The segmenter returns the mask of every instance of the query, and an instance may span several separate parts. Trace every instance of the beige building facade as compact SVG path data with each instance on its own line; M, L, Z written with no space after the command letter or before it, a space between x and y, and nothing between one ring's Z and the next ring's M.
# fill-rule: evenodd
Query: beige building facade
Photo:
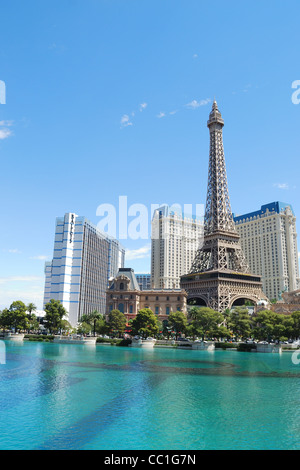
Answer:
M197 251L203 239L203 220L192 217L185 217L179 212L173 211L167 206L163 206L154 212L152 221L151 248L151 288L166 289L180 288L180 277L189 271L191 267Z
M135 276L133 269L129 268L121 268L115 278L109 280L109 287L106 296L106 314L115 309L121 311L126 316L127 320L134 319L140 309L150 308L160 321L167 320L171 312L180 311L187 314L187 293L182 289L159 289L141 290Z
M281 293L300 289L297 240L296 219L293 210L290 204L279 202L263 205L259 211L235 217L234 219L237 231L240 236L240 243L251 271L256 274L261 276L263 285L263 290L269 299L280 299Z

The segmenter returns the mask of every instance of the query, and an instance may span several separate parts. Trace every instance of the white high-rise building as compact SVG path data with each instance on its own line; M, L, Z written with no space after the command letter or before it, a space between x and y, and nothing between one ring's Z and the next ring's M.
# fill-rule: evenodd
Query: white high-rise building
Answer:
M73 213L68 213L62 218L56 218L56 224L53 261L45 264L45 282L44 305L52 299L60 300L68 312L70 325L75 326L82 316L95 310L104 314L106 310L106 294L109 278L114 277L120 268L124 267L125 251L118 241L100 231L84 217L80 217Z
M235 216L234 220L239 235L242 248L250 268L251 272L261 276L263 284L263 291L269 299L279 299L282 292L291 291L300 288L298 257L296 223L296 219L291 205L280 202L275 202L261 206L260 210L239 216Z
M180 277L189 272L198 248L203 240L203 220L192 217L186 217L181 214L171 210L168 206L163 206L154 211L152 220L151 253L151 288L168 289L180 288Z

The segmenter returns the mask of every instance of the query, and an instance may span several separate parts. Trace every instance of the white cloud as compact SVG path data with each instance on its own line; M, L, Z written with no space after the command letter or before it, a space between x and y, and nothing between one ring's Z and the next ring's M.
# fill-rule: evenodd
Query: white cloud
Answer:
M3 120L1 121L0 122L0 126L11 127L13 125L14 121L10 120Z
M147 245L145 246L135 250L126 250L126 254L125 255L126 261L129 260L133 260L145 258L149 257L151 252L151 245Z
M165 117L166 114L164 112L160 112L157 116L157 118L161 118Z
M14 122L11 120L4 120L0 121L0 140L3 140L9 137L13 134L12 130L8 129L8 128L12 126Z
M195 53L193 56L194 59L198 58L198 54Z
M42 285L40 288L35 286L31 289L23 289L18 286L14 289L6 289L0 290L0 309L8 308L14 301L19 300L23 301L26 305L30 302L34 303L37 307L39 311L43 309L43 299L44 295Z
M39 260L44 261L50 258L49 256L43 255L40 255L36 256L30 257L30 259L35 260Z
M44 277L30 276L9 276L5 277L0 277L0 309L2 309L10 306L12 302L16 300L20 300L25 303L32 302L40 309L44 308L43 307L44 283Z
M168 114L172 115L174 115L179 111L177 110L173 110L175 111L172 111Z
M147 105L147 103L141 103L139 108L141 112L145 109L146 109Z
M20 254L21 252L20 250L15 248L16 249L7 249L9 250L3 249L4 252L15 254Z
M11 136L12 135L12 131L6 128L2 128L4 129L0 129L0 140L3 140Z
M199 107L204 106L211 102L212 101L208 98L203 100L198 101L196 100L192 100L190 103L186 104L186 107L190 108L195 109Z
M277 189L281 189L288 190L289 189L289 185L285 183L276 183L272 186L279 188Z
M6 277L0 277L0 284L4 284L13 282L32 282L39 281L43 280L43 278L35 276L10 276Z
M243 90L244 93L248 92L249 90L252 86L251 84L247 84Z
M133 125L131 121L130 122L130 117L126 114L124 114L121 119L121 127L133 126L131 125Z

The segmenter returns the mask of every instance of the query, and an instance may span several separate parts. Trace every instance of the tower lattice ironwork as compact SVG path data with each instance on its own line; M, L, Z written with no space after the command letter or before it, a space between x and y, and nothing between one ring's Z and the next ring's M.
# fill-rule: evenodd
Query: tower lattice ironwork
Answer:
M204 244L198 251L191 268L191 273L202 272L212 270L224 270L229 269L238 272L247 273L249 270L242 251L232 215L228 189L222 130L224 125L224 121L218 108L216 101L214 101L207 125L210 131L210 149L208 183L206 208L204 222Z
M245 297L257 303L260 299L267 299L261 290L261 277L251 275L240 244L240 238L236 230L231 209L228 188L223 141L223 133L224 121L218 108L216 100L214 101L207 125L210 133L210 148L208 182L206 208L204 222L204 237L203 244L198 250L189 273L181 278L181 286L187 290L189 297L198 297L204 301L206 305L217 310L222 311L231 306L235 299Z

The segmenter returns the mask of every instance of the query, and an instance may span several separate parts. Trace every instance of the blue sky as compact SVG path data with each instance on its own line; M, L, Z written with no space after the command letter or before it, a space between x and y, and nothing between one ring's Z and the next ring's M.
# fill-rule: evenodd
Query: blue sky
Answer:
M299 182L300 132L300 106L292 103L292 82L300 80L299 59L299 10L297 1L225 2L160 0L12 0L1 4L0 55L0 79L6 83L6 104L0 104L1 219L0 244L0 309L17 299L35 302L41 309L44 283L44 260L52 258L55 218L69 211L85 216L97 225L96 209L100 204L109 203L118 207L119 196L127 196L129 205L139 203L149 207L156 203L204 204L206 196L209 138L206 122L215 96L225 121L224 143L232 211L241 214L259 209L261 205L278 200L290 203L300 218ZM123 244L129 251L127 264L139 272L150 271L150 240L124 240Z

